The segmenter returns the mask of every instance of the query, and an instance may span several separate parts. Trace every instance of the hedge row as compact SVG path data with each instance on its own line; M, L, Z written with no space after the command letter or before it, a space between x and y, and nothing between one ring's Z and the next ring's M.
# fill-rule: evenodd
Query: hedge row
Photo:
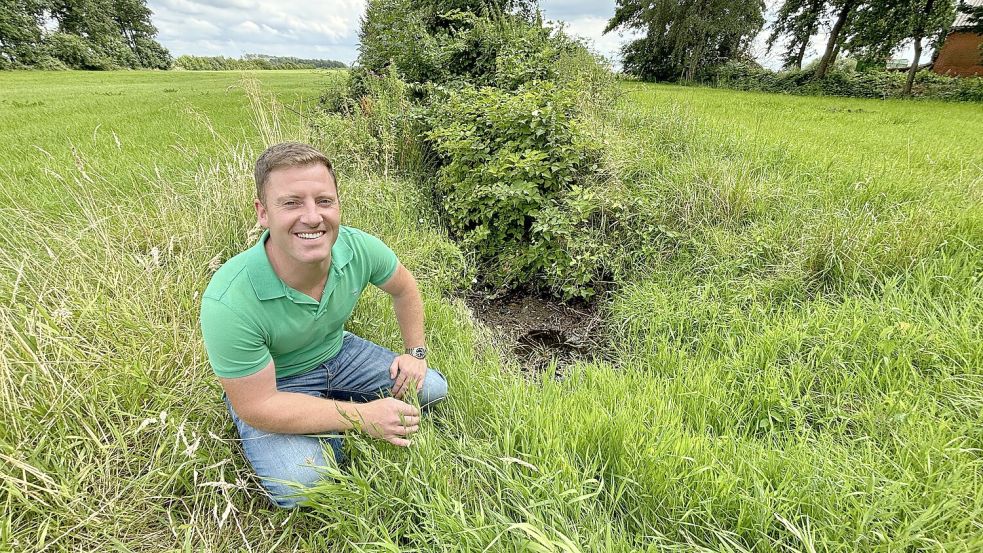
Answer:
M339 61L329 60L303 59L290 57L260 56L248 56L242 59L232 58L221 56L200 56L182 55L174 61L174 67L189 70L277 70L345 68L345 64Z
M823 79L815 79L812 69L775 72L752 64L737 62L731 62L718 67L709 76L708 82L716 86L744 90L806 95L824 95L869 98L900 98L907 78L907 72L874 71L856 72L842 69L829 72ZM952 101L983 101L983 78L977 77L959 78L939 75L926 70L917 72L912 91L912 97Z

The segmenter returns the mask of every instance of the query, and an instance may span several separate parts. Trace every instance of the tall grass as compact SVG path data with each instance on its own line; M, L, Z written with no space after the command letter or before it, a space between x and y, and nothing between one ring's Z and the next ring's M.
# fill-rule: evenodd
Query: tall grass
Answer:
M454 294L472 280L466 260L433 223L427 202L412 183L379 175L341 134L320 139L261 92L253 93L259 128L245 141L231 140L184 177L148 171L124 192L114 186L113 161L76 149L81 163L50 159L35 175L57 173L62 208L6 185L0 249L0 549L32 551L272 551L976 551L982 548L983 345L978 174L957 166L979 164L979 148L941 166L916 164L908 180L843 164L829 169L823 154L838 142L764 133L781 99L718 91L710 101L764 110L751 134L673 88L633 88L599 131L613 149L610 165L649 218L631 222L659 227L665 254L620 288L608 304L611 362L580 362L562 379L521 373L507 354L497 350ZM449 376L452 398L425 422L413 448L399 449L354 435L347 441L353 463L346 472L327 471L308 509L287 514L271 508L244 462L197 331L198 298L214 268L255 240L249 181L251 162L265 142L309 136L340 161L343 222L377 234L393 247L422 283L433 363ZM383 293L366 294L349 329L389 346L398 346L399 332ZM886 104L900 117L919 118L908 104ZM828 105L800 108L806 121ZM932 117L966 117L946 107ZM878 165L878 146L870 146L869 164ZM343 119L322 123L344 132Z

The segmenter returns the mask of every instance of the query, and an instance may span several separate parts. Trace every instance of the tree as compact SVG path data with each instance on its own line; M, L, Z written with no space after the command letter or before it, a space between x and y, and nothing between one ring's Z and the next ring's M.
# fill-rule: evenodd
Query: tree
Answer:
M955 4L953 0L907 0L899 2L884 0L873 0L858 4L854 9L850 24L842 34L841 45L868 65L882 66L885 60L905 44L911 42L914 47L914 58L910 66L903 94L909 95L921 58L924 39L935 45L940 43L955 16Z
M882 67L885 62L899 46L912 35L909 28L913 6L918 0L891 1L887 0L872 0L857 4L851 15L850 22L841 33L840 44L866 67Z
M83 69L137 68L141 67L166 69L171 63L170 54L154 38L157 32L151 21L151 12L146 5L146 0L0 0L0 68L60 65ZM55 29L47 28L49 21L55 24Z
M801 69L808 44L811 38L817 31L822 18L825 14L827 1L823 0L785 0L779 9L776 19L772 26L772 32L767 41L767 48L769 52L781 36L787 36L791 39L785 46L783 57L783 66Z
M449 14L466 13L483 18L491 18L507 14L516 15L530 22L534 21L538 15L538 0L482 0L477 2L470 0L410 0L409 5L416 12L421 15L430 31L445 30L451 26L456 19L444 17Z
M41 41L41 22L43 14L44 4L38 0L0 0L0 68L32 65L36 62L37 54L37 46Z
M824 77L835 59L840 47L841 35L847 23L852 11L859 2L856 0L840 0L834 3L834 7L836 15L836 19L831 31L823 56L816 71L815 78L820 79Z
M637 0L618 0L615 13L605 28L605 33L618 29L644 30L646 36L623 47L623 65L626 71L646 79L664 80L695 79L704 69L746 56L751 41L764 24L764 2L760 0L725 1L721 0L660 0L644 2Z
M914 8L910 13L910 24L911 34L914 44L914 58L910 67L903 92L905 96L910 95L922 52L922 39L927 38L936 46L940 44L952 23L955 15L955 4L950 0L917 0L912 3Z

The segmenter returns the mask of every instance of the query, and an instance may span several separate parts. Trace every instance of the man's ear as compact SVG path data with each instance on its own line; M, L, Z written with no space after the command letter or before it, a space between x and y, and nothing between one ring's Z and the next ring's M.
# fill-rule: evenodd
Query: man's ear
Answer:
M256 211L258 224L264 228L268 228L268 216L266 208L260 199L256 198L254 201L254 207Z

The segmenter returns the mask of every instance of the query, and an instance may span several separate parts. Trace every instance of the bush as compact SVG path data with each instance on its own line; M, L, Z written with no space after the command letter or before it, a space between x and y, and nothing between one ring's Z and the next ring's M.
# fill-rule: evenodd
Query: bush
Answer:
M48 71L62 71L70 69L63 62L49 55L44 55L38 56L33 69Z
M587 49L558 30L544 27L526 0L495 0L477 5L456 0L372 0L368 4L360 35L360 57L349 84L347 101L330 94L321 102L337 114L324 117L326 133L342 134L339 114L346 117L352 136L382 155L380 166L387 172L394 168L414 174L443 212L451 234L479 260L483 280L492 286L514 288L524 284L565 297L589 297L598 292L611 268L613 242L607 231L618 217L606 208L609 195L599 188L599 147L580 126L583 114L607 108L613 98L614 78ZM374 158L370 151L351 155L351 163ZM343 145L338 150L345 156L359 148ZM417 109L393 101L416 101ZM405 93L392 96L396 82Z
M135 37L136 54L139 60L140 65L144 68L165 70L170 68L173 61L170 52L161 45L155 40L141 36Z
M90 41L78 35L63 33L50 34L44 42L46 52L52 57L60 61L69 67L81 69L106 70L116 69L116 65L99 47Z
M435 102L430 117L431 130L425 135L442 161L434 189L453 235L481 258L485 280L494 285L514 286L543 275L545 288L567 297L594 295L594 282L602 271L598 258L599 250L577 252L573 246L584 236L598 205L584 194L592 186L598 169L599 151L574 124L575 94L550 82L533 81L512 92L493 87L465 88L450 93L445 101Z
M400 78L412 84L469 84L477 86L495 86L512 89L533 80L556 80L561 56L584 48L559 32L534 23L521 16L504 14L488 17L457 9L444 12L413 10L413 0L377 0L369 3L360 34L360 51L358 66L372 73L382 73L391 65L395 67ZM359 87L357 78L352 84L357 92Z

